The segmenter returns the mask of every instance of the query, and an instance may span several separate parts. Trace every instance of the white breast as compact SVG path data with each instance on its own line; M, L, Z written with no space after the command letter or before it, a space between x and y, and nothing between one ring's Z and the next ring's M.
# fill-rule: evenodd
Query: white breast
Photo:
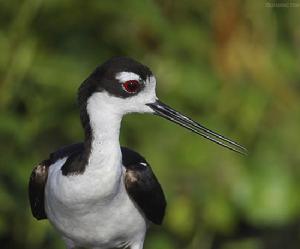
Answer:
M78 246L85 246L102 249L123 246L143 242L147 226L145 219L127 194L123 180L123 167L119 165L119 170L110 170L104 166L100 169L95 171L94 165L89 165L84 173L80 175L63 176L60 169L67 159L65 158L58 161L49 168L49 173L45 193L46 197L45 206L47 215L52 224L61 232L63 236L71 240ZM90 163L94 162L91 158Z
M96 92L87 101L87 111L92 132L91 150L89 154L89 159L83 174L64 176L61 171L61 167L65 163L66 158L59 160L49 168L49 172L45 192L45 207L48 218L52 223L64 237L73 242L76 246L80 246L105 249L118 247L131 244L133 249L142 248L144 238L147 226L145 218L127 194L124 183L124 168L122 165L122 158L119 141L119 135L121 120L124 113L121 112L122 108L118 108L110 102L116 99L109 96L104 92Z

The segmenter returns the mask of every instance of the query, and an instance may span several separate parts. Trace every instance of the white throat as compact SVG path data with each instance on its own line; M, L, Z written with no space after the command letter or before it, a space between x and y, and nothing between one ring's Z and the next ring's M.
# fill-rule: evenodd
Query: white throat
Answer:
M87 112L89 116L91 129L92 129L92 137L94 142L103 144L104 143L119 142L119 138L120 126L122 117L122 113L116 112L106 100L104 93L97 93L90 97L87 104Z
M121 168L121 153L119 140L120 128L122 118L122 114L115 109L107 100L107 95L103 93L94 93L89 99L87 103L87 112L89 116L92 135L91 148L89 163L87 170L98 170L107 168L107 169L112 171L117 168Z

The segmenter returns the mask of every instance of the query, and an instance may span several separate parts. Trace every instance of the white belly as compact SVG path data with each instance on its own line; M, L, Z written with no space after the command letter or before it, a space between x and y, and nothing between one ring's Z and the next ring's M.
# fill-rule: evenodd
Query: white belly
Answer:
M45 191L45 207L48 218L57 230L61 232L63 236L73 241L78 246L84 246L103 249L131 245L139 241L143 241L147 227L146 220L140 212L127 194L123 180L123 170L120 165L120 171L103 172L108 175L106 177L102 176L96 172L90 172L87 170L81 175L63 176L60 170L66 159L66 158L56 162L54 165L50 166L49 171L48 179Z

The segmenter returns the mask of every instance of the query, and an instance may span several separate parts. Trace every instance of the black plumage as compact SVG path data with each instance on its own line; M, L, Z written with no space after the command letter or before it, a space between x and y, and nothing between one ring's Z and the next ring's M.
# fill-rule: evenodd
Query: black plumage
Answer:
M165 197L162 189L150 166L142 156L136 152L125 147L121 147L122 157L122 163L126 169L125 176L125 186L129 195L148 220L156 224L161 224L165 213L166 203ZM39 164L32 172L29 183L29 199L33 216L37 219L47 219L44 204L45 187L47 180L49 167L58 160L63 158L68 157L61 169L63 174L67 177L69 176L63 172L72 172L76 173L78 170L78 160L84 156L84 143L77 143L63 148L51 154L48 159Z

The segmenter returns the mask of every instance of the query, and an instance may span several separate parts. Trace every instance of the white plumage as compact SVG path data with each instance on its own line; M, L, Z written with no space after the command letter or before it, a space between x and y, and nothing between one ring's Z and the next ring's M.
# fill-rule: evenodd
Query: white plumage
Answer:
M93 138L90 157L84 174L66 176L62 175L61 167L65 164L66 158L60 160L49 167L49 173L48 180L45 191L45 207L48 218L57 230L61 232L67 243L68 248L72 248L75 246L85 246L93 248L105 249L129 246L133 249L140 249L142 248L147 226L147 222L145 218L134 203L127 194L124 183L124 169L122 162L119 140L119 132L122 115L126 112L121 106L114 108L116 111L111 110L112 105L116 106L119 99L110 96L106 93L96 93L88 101L87 109L90 117L90 122L93 132Z
M86 174L65 177L61 175L61 167L66 159L61 159L49 168L49 179L46 188L46 200L45 205L47 214L50 221L63 236L67 243L68 248L74 248L78 246L85 246L91 248L108 249L129 246L133 249L141 249L142 247L147 226L145 219L127 194L123 181L122 165L119 165L121 174L115 174L105 177L105 183L101 178L102 170L92 170L88 168ZM89 164L91 169L95 166Z

